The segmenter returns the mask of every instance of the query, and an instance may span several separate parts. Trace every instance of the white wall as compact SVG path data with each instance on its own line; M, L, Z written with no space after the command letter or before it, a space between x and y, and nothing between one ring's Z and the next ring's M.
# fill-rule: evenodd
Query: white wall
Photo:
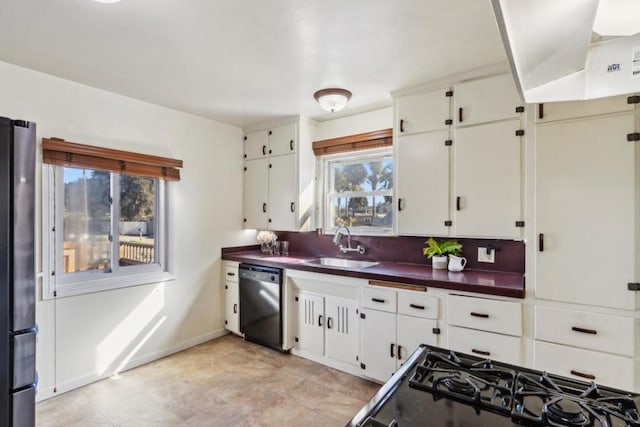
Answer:
M354 115L318 123L318 131L316 140L322 140L340 137L362 133L391 128L393 127L393 108L390 107L382 109Z
M42 137L60 137L71 141L183 159L182 181L172 184L174 199L174 227L175 281L45 301L37 300L37 320L40 330L37 352L37 366L40 380L38 400L50 396L55 385L62 392L123 369L160 357L223 333L223 290L221 282L221 246L255 243L255 232L242 231L242 132L240 128L197 117L0 62L0 115L37 122L39 145ZM41 227L38 219L37 254L41 253ZM37 213L41 205L38 189ZM42 264L38 254L38 271Z

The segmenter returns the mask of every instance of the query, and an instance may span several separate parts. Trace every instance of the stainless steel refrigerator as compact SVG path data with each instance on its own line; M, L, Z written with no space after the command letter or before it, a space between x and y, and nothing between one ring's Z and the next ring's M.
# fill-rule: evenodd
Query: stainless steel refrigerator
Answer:
M35 362L36 334L35 319L34 202L36 131L35 123L0 117L0 365L0 427L26 427L35 425L35 407L36 379Z

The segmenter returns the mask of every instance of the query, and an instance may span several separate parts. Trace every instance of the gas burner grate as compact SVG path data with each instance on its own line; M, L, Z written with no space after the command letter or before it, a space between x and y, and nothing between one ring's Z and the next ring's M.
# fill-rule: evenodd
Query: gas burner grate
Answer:
M597 386L593 383L586 383L543 373L531 373L519 372L515 381L513 419L517 421L556 427L572 426L615 427L640 427L640 416L639 411L640 397L631 395L621 391Z
M410 387L432 392L437 395L449 397L471 403L480 408L493 410L510 415L513 402L512 393L515 376L515 371L497 366L489 360L473 358L458 355L453 352L431 352L426 355L424 362L417 366L415 373L409 381Z

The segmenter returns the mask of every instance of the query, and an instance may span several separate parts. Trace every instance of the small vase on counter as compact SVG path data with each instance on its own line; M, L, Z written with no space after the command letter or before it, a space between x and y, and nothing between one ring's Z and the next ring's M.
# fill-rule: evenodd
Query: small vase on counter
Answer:
M447 269L448 261L448 257L446 256L434 256L430 259L432 259L432 268L435 269L442 269L446 270Z

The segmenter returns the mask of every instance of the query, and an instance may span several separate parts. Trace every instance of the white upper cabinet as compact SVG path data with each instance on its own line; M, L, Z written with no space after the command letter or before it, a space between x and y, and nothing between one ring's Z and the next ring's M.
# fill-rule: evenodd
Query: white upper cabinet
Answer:
M632 310L636 308L636 294L627 289L628 282L637 282L635 273L636 249L637 194L636 177L636 143L627 141L627 134L634 132L635 126L633 113L540 125L536 128L536 230L537 236L536 283L535 298Z
M561 102L541 104L536 104L535 119L536 123L540 123L575 118L580 118L618 112L632 111L637 103L637 96L617 96L590 100L587 102L583 101Z
M399 97L396 102L396 132L400 136L435 130L446 129L448 126L447 122L450 118L450 96L447 96L448 89L444 89L432 92L420 93Z
M263 158L268 155L269 139L268 131L265 130L261 131L251 132L246 134L244 139L245 155L245 159L250 160L254 159Z
M295 125L287 125L275 128L274 128L269 131L269 148L268 152L271 156L275 156L294 153L296 150L297 145L296 140L296 129Z
M454 156L453 204L455 235L462 236L508 238L520 238L522 233L521 224L515 223L523 220L522 208L521 137L515 134L520 130L520 120L509 120L499 122L456 129L453 146Z
M279 231L309 231L315 227L314 191L315 187L315 159L312 149L312 140L315 133L315 125L306 120L300 119L294 123L265 130L247 132L245 142L244 211L244 228L257 229L269 229Z
M516 108L524 106L511 75L507 74L488 78L461 83L454 87L454 122L456 126L462 126L520 117L521 113L516 111Z
M296 182L296 156L292 154L291 155L272 157L268 159L269 165L268 188L269 186L268 227L275 230L294 230L296 226L297 183Z
M450 153L451 147L446 142L449 138L449 130L443 130L399 137L397 141L396 148L396 162L397 178L396 183L397 205L397 229L399 234L414 235L430 235L447 236L450 228L444 224L450 219L449 208L450 192L449 185Z
M244 172L244 191L243 195L244 207L244 227L252 229L262 229L267 227L268 216L267 212L269 201L268 195L269 185L268 177L269 177L268 159L258 159L245 161Z

